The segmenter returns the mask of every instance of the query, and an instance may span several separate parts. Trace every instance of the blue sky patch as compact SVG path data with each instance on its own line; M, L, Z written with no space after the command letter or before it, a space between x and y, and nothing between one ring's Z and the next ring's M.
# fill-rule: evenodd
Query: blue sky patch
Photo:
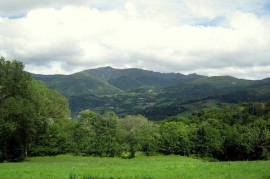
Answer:
M265 12L269 14L270 12L270 2L268 2L264 5L264 10L267 11Z
M209 27L213 27L222 25L226 19L226 18L222 16L218 16L220 17L217 17L213 19L206 19L198 20L197 23L196 21L194 25Z

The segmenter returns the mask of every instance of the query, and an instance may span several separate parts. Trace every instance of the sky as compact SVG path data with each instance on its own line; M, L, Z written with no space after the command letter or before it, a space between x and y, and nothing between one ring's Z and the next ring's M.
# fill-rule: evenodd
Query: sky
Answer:
M42 74L69 74L86 69L107 66L118 68L139 68L162 72L177 72L185 74L194 73L211 76L220 75L228 75L246 79L261 79L270 77L270 0L146 0L37 0L0 0L0 55L10 59L16 59L24 62L27 71Z

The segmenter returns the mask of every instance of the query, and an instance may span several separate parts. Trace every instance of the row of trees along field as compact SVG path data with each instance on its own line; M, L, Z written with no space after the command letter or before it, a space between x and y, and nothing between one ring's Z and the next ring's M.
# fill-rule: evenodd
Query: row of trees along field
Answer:
M135 153L139 151L149 155L160 153L165 154L173 154L189 156L194 155L204 157L209 157L221 160L247 160L268 159L270 155L270 103L252 103L233 105L224 105L209 107L185 116L178 116L173 118L165 119L159 122L151 122L141 115L120 117L112 112L105 112L101 114L89 110L85 110L80 113L77 119L69 119L69 112L68 103L65 97L55 91L49 90L45 85L38 81L32 79L30 75L23 71L23 64L16 61L8 61L1 57L0 62L0 161L20 161L24 159L28 156L45 156L69 153L80 155L109 156L109 157L120 156L124 158L131 158L135 157Z

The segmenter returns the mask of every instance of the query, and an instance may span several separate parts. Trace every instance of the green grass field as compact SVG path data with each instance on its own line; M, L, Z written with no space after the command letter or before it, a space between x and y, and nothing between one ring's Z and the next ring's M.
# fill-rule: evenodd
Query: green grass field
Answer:
M90 157L82 157L66 155L51 157L39 157L31 158L24 162L18 163L4 163L0 164L0 178L24 179L63 178L83 178L87 179L98 178L110 179L115 178L158 178L162 179L185 178L231 178L229 179L236 178L270 178L270 161L254 161L232 162L209 162L201 160L177 156L155 156L149 157L143 156L139 156L134 159L106 158Z

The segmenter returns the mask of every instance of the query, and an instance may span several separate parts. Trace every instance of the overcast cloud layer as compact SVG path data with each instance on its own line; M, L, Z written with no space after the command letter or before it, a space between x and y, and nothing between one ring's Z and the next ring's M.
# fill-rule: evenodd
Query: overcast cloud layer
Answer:
M270 3L266 0L149 0L60 0L23 0L0 0L0 55L10 58L20 60L24 62L28 71L36 73L51 74L59 73L68 74L85 69L106 66L111 66L119 68L135 67L164 72L197 73L207 75L230 75L242 78L259 79L270 77Z

